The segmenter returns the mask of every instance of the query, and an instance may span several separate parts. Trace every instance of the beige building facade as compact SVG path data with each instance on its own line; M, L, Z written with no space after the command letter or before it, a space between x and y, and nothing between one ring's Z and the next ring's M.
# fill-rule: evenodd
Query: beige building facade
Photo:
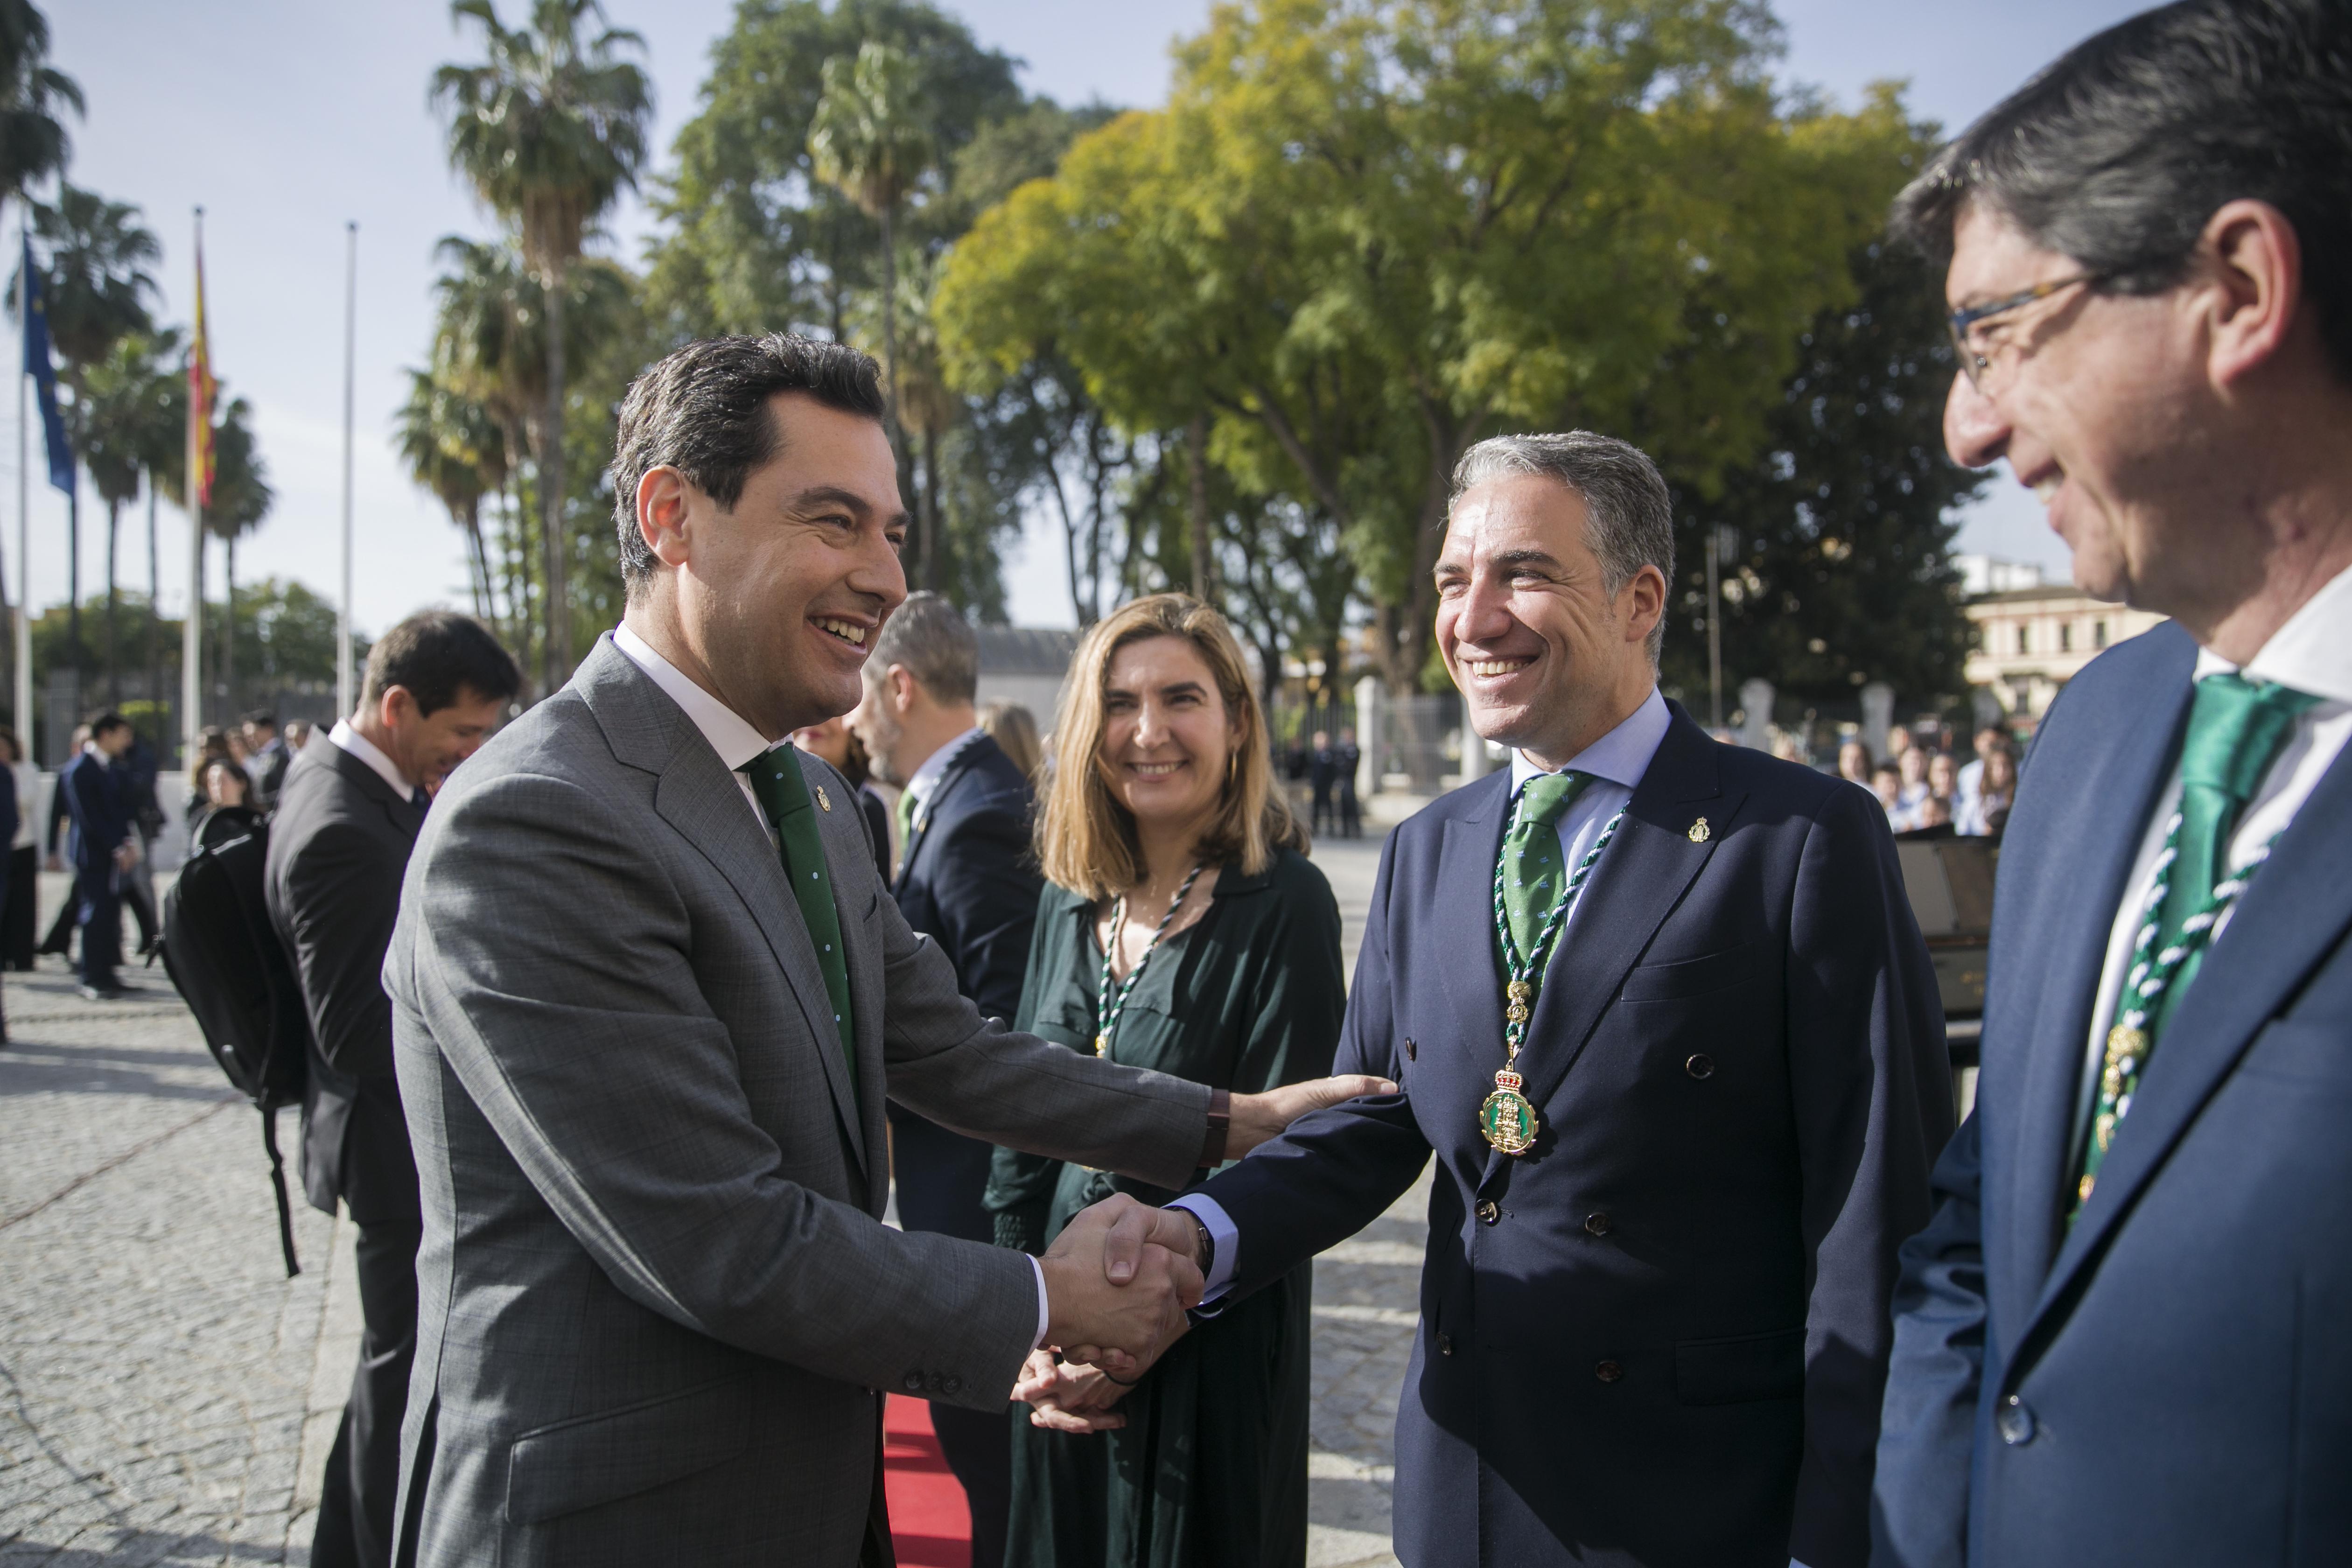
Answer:
M2012 719L2029 726L2039 721L2062 686L2105 648L2153 628L2167 617L2122 605L2098 601L2073 585L2046 584L1979 594L1964 608L1975 629L1974 645L1964 666L1968 683L1989 691Z

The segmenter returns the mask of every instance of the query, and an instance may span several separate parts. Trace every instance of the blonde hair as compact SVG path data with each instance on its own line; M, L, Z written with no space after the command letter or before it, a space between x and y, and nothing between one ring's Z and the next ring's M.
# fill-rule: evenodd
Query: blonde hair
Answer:
M1274 784L1265 727L1237 641L1221 614L1186 595L1164 593L1130 602L1094 626L1081 641L1059 704L1054 732L1054 759L1036 829L1037 855L1045 878L1089 900L1114 897L1140 882L1144 870L1133 815L1117 798L1100 757L1108 672L1117 651L1131 644L1163 636L1189 641L1208 667L1229 716L1239 731L1217 811L1200 838L1200 858L1260 875L1282 848L1307 849L1306 836Z
M996 742L1011 762L1034 784L1040 784L1045 752L1034 719L1027 706L1005 701L992 701L978 710L979 727Z

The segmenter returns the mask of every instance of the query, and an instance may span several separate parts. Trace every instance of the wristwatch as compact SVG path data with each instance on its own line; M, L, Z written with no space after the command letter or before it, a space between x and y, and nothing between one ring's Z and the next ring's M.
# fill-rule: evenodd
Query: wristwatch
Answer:
M1191 1218L1195 1230L1195 1262L1204 1281L1211 1276L1215 1261L1215 1238L1203 1219L1191 1208L1181 1210Z
M1199 1164L1201 1169L1212 1170L1223 1163L1231 1120L1231 1090L1218 1088L1211 1089L1207 1115L1207 1127Z

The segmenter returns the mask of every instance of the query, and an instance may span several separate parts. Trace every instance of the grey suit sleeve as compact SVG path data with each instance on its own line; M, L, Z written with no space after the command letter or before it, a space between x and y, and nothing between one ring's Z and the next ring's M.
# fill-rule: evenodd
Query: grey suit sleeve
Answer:
M783 1178L782 1152L750 1113L731 1036L706 1004L688 963L694 936L689 909L630 831L590 793L558 778L517 773L495 780L440 806L412 872L385 980L397 1005L404 1079L437 1051L541 1198L625 1295L711 1338L847 1381L890 1388L916 1365L942 1373L939 1397L998 1409L1034 1336L1038 1297L1027 1258L945 1237L903 1234Z

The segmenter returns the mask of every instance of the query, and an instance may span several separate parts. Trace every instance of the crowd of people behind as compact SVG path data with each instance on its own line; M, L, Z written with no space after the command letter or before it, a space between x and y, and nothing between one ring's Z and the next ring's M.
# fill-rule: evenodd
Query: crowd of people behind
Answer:
M1982 726L1974 738L1974 758L1963 764L1951 748L1948 728L1940 727L1926 740L1904 726L1889 730L1886 756L1875 759L1866 742L1849 737L1839 748L1836 768L1840 777L1869 789L1879 799L1893 832L2000 837L2014 800L2020 757L2010 731L1999 724Z

